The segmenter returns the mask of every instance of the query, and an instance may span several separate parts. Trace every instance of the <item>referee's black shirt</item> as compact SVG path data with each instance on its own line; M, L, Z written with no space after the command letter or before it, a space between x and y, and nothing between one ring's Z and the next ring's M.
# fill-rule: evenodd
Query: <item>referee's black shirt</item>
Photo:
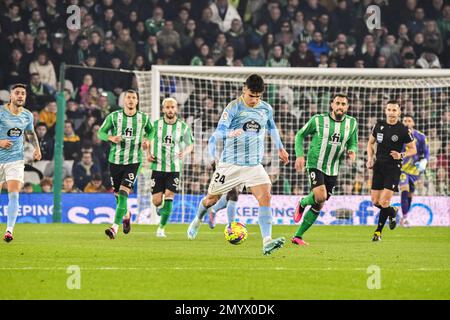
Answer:
M393 159L389 152L393 151L402 152L404 144L407 144L413 141L414 139L408 128L399 121L393 125L389 124L384 120L380 120L375 125L372 130L372 135L375 139L377 143L376 160L377 163L382 163L383 165L394 166L400 166L403 160L397 160Z

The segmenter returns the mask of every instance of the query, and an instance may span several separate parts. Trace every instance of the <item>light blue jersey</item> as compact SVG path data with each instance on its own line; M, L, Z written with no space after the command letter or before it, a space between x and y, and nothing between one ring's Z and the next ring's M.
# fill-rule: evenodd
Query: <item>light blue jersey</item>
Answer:
M12 114L5 105L0 107L0 140L8 140L12 141L12 146L8 149L0 148L0 164L23 160L24 158L24 135L25 131L34 131L33 122L33 116L31 112L23 108L20 114L16 115Z
M220 161L226 163L244 166L255 166L261 164L264 154L264 146L266 130L268 130L278 150L284 147L283 146L273 118L273 110L271 105L261 100L259 104L254 107L250 107L245 104L242 97L241 97L229 103L223 112L217 128L215 132L209 141L209 151L211 156L215 157L215 152L216 142L225 139L224 146ZM238 129L242 129L243 133L237 137L229 137L229 133Z

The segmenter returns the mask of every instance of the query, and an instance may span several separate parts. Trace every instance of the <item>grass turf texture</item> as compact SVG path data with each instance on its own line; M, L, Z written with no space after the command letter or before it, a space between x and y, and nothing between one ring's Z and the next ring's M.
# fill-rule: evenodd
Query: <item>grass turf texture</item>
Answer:
M27 224L16 226L13 243L0 243L0 299L282 299L450 299L450 228L431 228L421 227L406 229L384 230L382 242L372 243L371 238L374 227L350 226L312 226L305 238L310 244L309 248L294 246L289 242L280 250L269 256L262 256L261 239L258 226L249 226L249 237L243 245L234 246L225 242L222 224L211 230L206 225L202 225L198 238L192 242L186 239L187 225L169 225L166 232L169 238L163 239L155 237L156 226L133 225L130 235L125 235L120 231L116 240L109 240L104 233L105 225L36 225ZM80 266L81 273L81 290L68 290L66 284L69 274L66 269L72 265ZM370 265L379 265L381 272L381 289L367 289L367 282L371 274L366 273ZM296 226L274 226L273 237L284 235L288 241L295 230ZM0 225L1 231L6 226Z

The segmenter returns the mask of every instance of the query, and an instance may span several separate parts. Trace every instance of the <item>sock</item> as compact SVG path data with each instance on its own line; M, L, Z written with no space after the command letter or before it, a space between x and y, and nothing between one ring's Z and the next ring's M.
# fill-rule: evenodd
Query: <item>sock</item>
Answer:
M118 195L118 205L117 203L115 218L114 223L118 225L122 223L123 217L126 214L127 210L127 205L128 195L126 192L121 190Z
M412 196L407 198L408 200L408 213L411 206L412 200Z
M259 213L258 222L260 227L261 233L263 240L266 240L272 236L272 217L271 208L266 206L260 206L259 209Z
M236 211L237 201L229 200L227 206L227 213L228 223L230 223L234 221L235 219Z
M167 223L168 220L170 215L172 212L173 203L173 199L166 199L163 207L160 211L161 218L160 223L160 228L164 228Z
M118 228L119 228L118 224L114 223L112 226L112 228L116 234L118 232Z
M296 237L302 238L304 233L314 224L317 219L319 215L320 211L316 211L315 209L311 208L311 209L307 211L303 219L302 223L295 234L295 238Z
M314 199L314 194L315 193L311 192L305 197L301 199L300 205L304 208L308 205L312 205L316 204L315 200Z
M203 199L199 202L196 218L200 221L202 221L203 218L207 212L207 208L203 205Z
M216 213L218 211L226 207L227 207L227 195L225 194L221 196L221 198L217 201L215 205L210 208L212 210Z
M376 231L377 231L381 232L385 224L387 219L391 213L391 207L386 207L388 208L382 208L380 212L379 217L378 223Z
M408 191L403 191L401 194L401 205L403 217L406 218L409 210L410 205L410 201L407 199L409 199L408 195Z
M15 192L10 192L12 193L8 193L8 197L9 201L8 200L7 215L8 215L7 220L7 232L8 230L11 234L13 233L13 229L15 225L18 213L19 201L19 193Z

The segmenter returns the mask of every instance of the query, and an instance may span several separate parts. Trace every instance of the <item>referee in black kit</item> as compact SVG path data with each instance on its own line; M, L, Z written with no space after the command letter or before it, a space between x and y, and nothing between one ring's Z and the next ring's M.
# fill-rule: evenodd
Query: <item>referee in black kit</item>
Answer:
M391 230L395 228L396 224L396 214L398 209L390 206L391 199L395 191L398 191L398 187L401 171L402 159L416 154L416 145L413 137L409 129L400 122L400 107L398 101L388 101L385 107L386 120L379 120L374 127L368 141L367 150L368 157L367 166L369 169L373 169L373 175L371 191L371 197L373 205L381 209L377 228L373 236L372 241L381 241L381 233L388 216L390 221L389 226ZM377 143L376 157L374 158L375 150L374 152L375 142ZM401 151L406 143L405 153Z

